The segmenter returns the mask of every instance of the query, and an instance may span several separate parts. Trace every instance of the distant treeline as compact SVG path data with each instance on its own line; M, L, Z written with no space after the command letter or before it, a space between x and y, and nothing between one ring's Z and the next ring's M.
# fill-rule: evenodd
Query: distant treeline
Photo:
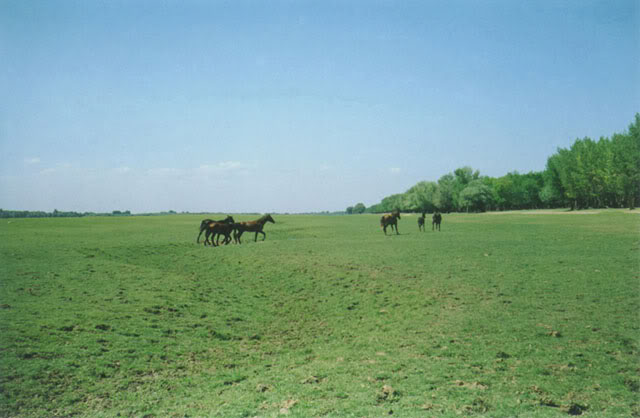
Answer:
M521 174L514 172L498 178L481 175L470 167L463 167L441 177L437 182L429 181L419 182L404 193L396 194L386 197L379 203L366 209L362 203L347 208L347 213L376 213L387 212L397 209L404 211L420 212L424 211L465 212L473 211L529 209L569 207L573 209L635 207L640 198L640 114L636 114L634 123L629 126L628 131L595 141L589 138L577 139L569 149L559 148L557 152L549 157L544 171Z
M67 217L101 216L131 216L130 211L113 211L110 213L103 213L85 212L81 213L72 211L58 211L57 209L52 212L36 211L4 210L0 208L0 218L45 218L54 217L58 218Z

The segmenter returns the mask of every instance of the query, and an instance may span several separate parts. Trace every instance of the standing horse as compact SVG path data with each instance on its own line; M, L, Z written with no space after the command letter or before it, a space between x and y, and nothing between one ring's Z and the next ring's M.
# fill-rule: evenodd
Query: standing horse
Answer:
M266 238L266 234L263 232L263 228L266 222L276 223L273 219L270 214L267 214L258 219L254 221L242 222L234 224L234 236L235 242L241 244L241 238L242 234L246 231L255 232L255 237L254 242L257 242L257 237L259 233L263 235L263 242Z
M433 216L432 219L432 230L438 229L436 230L440 231L441 222L442 218L441 214L437 211L436 211Z
M199 243L199 240L203 232L207 231L205 235L205 245L207 244L209 236L211 235L209 225L213 223L229 223L233 224L235 222L232 216L228 216L223 220L217 221L209 219L206 219L201 222L199 234L197 238L197 243Z
M418 223L419 231L425 232L425 218L426 214L424 211L420 217L418 217Z
M397 224L397 219L401 219L400 212L396 209L390 214L386 214L381 217L380 224L386 236L387 235L386 230L387 226L391 226L392 233L395 227L396 234L400 235L399 234Z

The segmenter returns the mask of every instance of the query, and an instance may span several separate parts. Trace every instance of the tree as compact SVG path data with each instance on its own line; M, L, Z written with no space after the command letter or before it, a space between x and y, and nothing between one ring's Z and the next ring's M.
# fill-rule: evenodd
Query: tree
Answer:
M390 212L396 209L400 209L400 210L404 209L403 205L404 195L402 194L396 194L383 198L379 207L380 212Z
M451 174L446 174L439 179L438 182L440 198L440 205L439 209L444 212L450 212L456 209L455 204L456 199L454 195L455 195L455 177Z
M349 206L348 208L347 206L346 213L349 214L353 214L353 208L354 210L353 206Z
M459 199L462 208L466 209L467 212L472 211L477 211L481 212L484 211L493 204L492 200L493 196L492 190L485 184L481 180L477 179L478 180L473 180L464 188L460 194Z
M513 182L514 180L512 175L508 174L504 176L497 179L494 184L495 197L495 202L499 209L506 210L513 209L514 201L514 186Z
M454 208L458 210L462 210L464 208L464 204L460 200L460 194L473 180L477 180L479 177L479 171L474 172L472 168L467 166L454 170L454 178L455 180L453 186L453 200Z
M566 192L562 179L562 159L558 152L547 159L546 168L543 175L544 179L544 195L540 198L550 207L567 207Z
M630 125L627 134L615 134L612 139L613 159L613 171L617 178L617 184L620 191L627 206L631 209L633 209L640 193L640 114L636 114L635 118L635 122Z
M423 181L416 184L405 193L404 205L403 209L416 212L434 212L436 208L440 205L440 194L438 185L434 182Z
M353 213L360 214L364 213L366 209L365 205L362 203L358 203L354 206L353 211Z
M455 179L459 185L464 186L468 185L471 181L479 179L479 171L474 172L472 168L467 166L454 170Z
M548 157L545 171L520 174L516 171L499 178L482 177L470 167L461 167L441 177L437 183L424 181L418 183L404 193L385 197L380 203L369 207L368 212L388 212L396 209L416 211L427 211L437 209L446 212L458 210L529 209L544 207L569 207L576 209L591 207L621 207L625 205L633 209L640 200L640 114L636 114L634 121L625 132L595 141L589 138L577 139L569 149L558 148L556 153Z

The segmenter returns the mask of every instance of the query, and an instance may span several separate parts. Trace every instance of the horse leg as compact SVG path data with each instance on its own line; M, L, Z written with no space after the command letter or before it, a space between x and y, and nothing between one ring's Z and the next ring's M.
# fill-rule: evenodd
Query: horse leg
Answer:
M263 236L263 240L262 240L263 242L266 238L266 233L265 233L262 231L257 231L260 232ZM257 237L257 232L256 235Z
M396 234L399 235L398 227L397 224L395 226Z

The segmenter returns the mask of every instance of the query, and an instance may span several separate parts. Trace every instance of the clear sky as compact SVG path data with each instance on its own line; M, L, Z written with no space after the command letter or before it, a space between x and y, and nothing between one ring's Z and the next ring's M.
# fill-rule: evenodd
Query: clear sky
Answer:
M335 211L362 201L367 207L422 180L434 180L466 164L486 175L501 176L512 171L540 171L558 147L569 147L576 138L609 136L626 129L640 109L640 3L636 1L374 1L282 1L0 0L0 209L152 212L156 211L273 212Z

